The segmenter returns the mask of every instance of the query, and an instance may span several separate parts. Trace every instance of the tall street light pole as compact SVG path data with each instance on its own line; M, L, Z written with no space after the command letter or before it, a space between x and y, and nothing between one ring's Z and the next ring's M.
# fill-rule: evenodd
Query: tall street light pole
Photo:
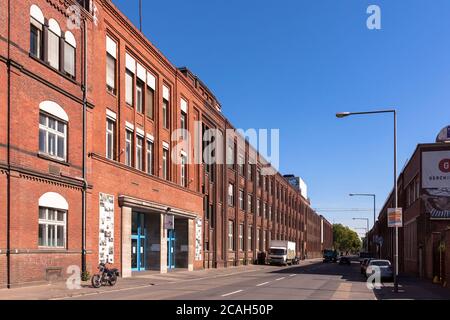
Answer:
M394 109L387 110L370 111L362 112L341 112L336 114L336 118L342 118L354 115L366 115L386 113L392 113L394 117L394 163L394 196L395 208L398 208L398 196L397 173L397 111ZM399 253L398 232L399 234L398 225L395 228L395 250L394 254L395 264L394 287L394 292L398 293L398 278L399 270L398 251Z
M368 240L369 226L369 219L367 218L353 218L353 220L363 220L367 222L367 226L366 231L367 229L366 238L366 252L370 251L369 250Z
M373 197L373 227L375 226L376 220L376 195L374 194L356 193L352 193L348 195L352 197L356 196L360 196Z

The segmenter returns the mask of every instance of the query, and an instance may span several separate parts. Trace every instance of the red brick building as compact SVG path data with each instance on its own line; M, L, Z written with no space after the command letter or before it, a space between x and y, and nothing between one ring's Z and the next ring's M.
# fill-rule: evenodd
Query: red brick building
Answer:
M100 261L108 261L120 268L124 278L145 270L165 272L175 268L196 269L253 263L259 251L265 251L271 239L296 241L299 255L321 251L321 219L311 210L309 202L279 174L263 175L268 163L239 134L230 138L224 133L233 127L221 112L221 105L202 81L186 68L176 68L151 44L109 0L29 0L17 1L7 0L0 3L0 195L3 200L0 205L0 287L21 285L68 277L67 268L73 265L92 272ZM195 134L191 145L184 132L174 134L177 128L201 135L211 129L218 129L228 140L219 147L235 163L225 165L191 161L196 157ZM324 223L324 235L329 233L330 224Z
M441 244L446 242L446 235L450 226L450 178L448 166L450 162L450 145L446 143L432 143L428 144L419 144L398 178L398 193L399 207L403 207L403 227L399 229L399 271L404 273L431 279L445 272L445 254L441 258L439 248ZM394 256L395 236L395 228L388 228L387 210L394 207L393 191L380 212L378 220L369 235L371 251L378 256L392 260Z

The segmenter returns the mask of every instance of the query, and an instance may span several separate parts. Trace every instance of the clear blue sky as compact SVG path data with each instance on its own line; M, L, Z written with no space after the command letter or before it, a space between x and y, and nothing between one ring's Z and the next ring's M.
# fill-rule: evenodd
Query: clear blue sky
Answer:
M355 117L339 120L335 118L336 111L357 111L396 106L399 112L399 168L402 168L418 143L433 142L439 130L450 123L450 1L444 0L405 0L344 0L287 0L275 1L253 0L173 0L157 1L143 0L144 21L143 25L144 33L176 66L187 66L206 83L222 103L224 113L237 128L279 128L281 137L280 154L280 168L282 173L293 173L304 178L308 185L313 208L371 208L371 198L349 198L348 192L377 193L377 206L381 207L392 187L392 119L390 115ZM352 217L373 217L372 213L321 212L332 222L339 222L355 227L364 227L366 223L352 221ZM366 9L371 4L378 4L382 11L382 30L376 31L366 29ZM112 0L137 26L138 22L138 0Z

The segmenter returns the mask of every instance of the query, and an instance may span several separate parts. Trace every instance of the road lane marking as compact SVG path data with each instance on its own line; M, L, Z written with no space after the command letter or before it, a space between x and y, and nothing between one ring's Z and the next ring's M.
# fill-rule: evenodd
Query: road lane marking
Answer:
M244 290L238 290L230 293L224 294L223 293L222 297L230 296L231 295L242 292Z
M270 282L263 282L265 283L261 283L255 286L257 286L257 287L265 285L269 283Z
M283 278L279 278L274 281L279 281L285 279L285 277L281 277Z
M297 275L294 274L292 274L288 277L293 277Z

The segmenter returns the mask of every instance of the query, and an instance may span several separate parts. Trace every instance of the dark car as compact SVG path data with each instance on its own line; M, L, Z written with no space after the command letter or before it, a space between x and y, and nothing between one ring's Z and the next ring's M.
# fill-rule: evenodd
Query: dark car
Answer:
M343 256L342 256L339 261L339 264L342 265L351 265L351 261L349 257Z
M371 258L368 258L364 259L361 263L361 274L365 275L366 274L366 270L368 265L372 259Z
M323 255L323 261L324 263L329 262L337 262L338 256L338 255L337 251L333 250L324 250Z

